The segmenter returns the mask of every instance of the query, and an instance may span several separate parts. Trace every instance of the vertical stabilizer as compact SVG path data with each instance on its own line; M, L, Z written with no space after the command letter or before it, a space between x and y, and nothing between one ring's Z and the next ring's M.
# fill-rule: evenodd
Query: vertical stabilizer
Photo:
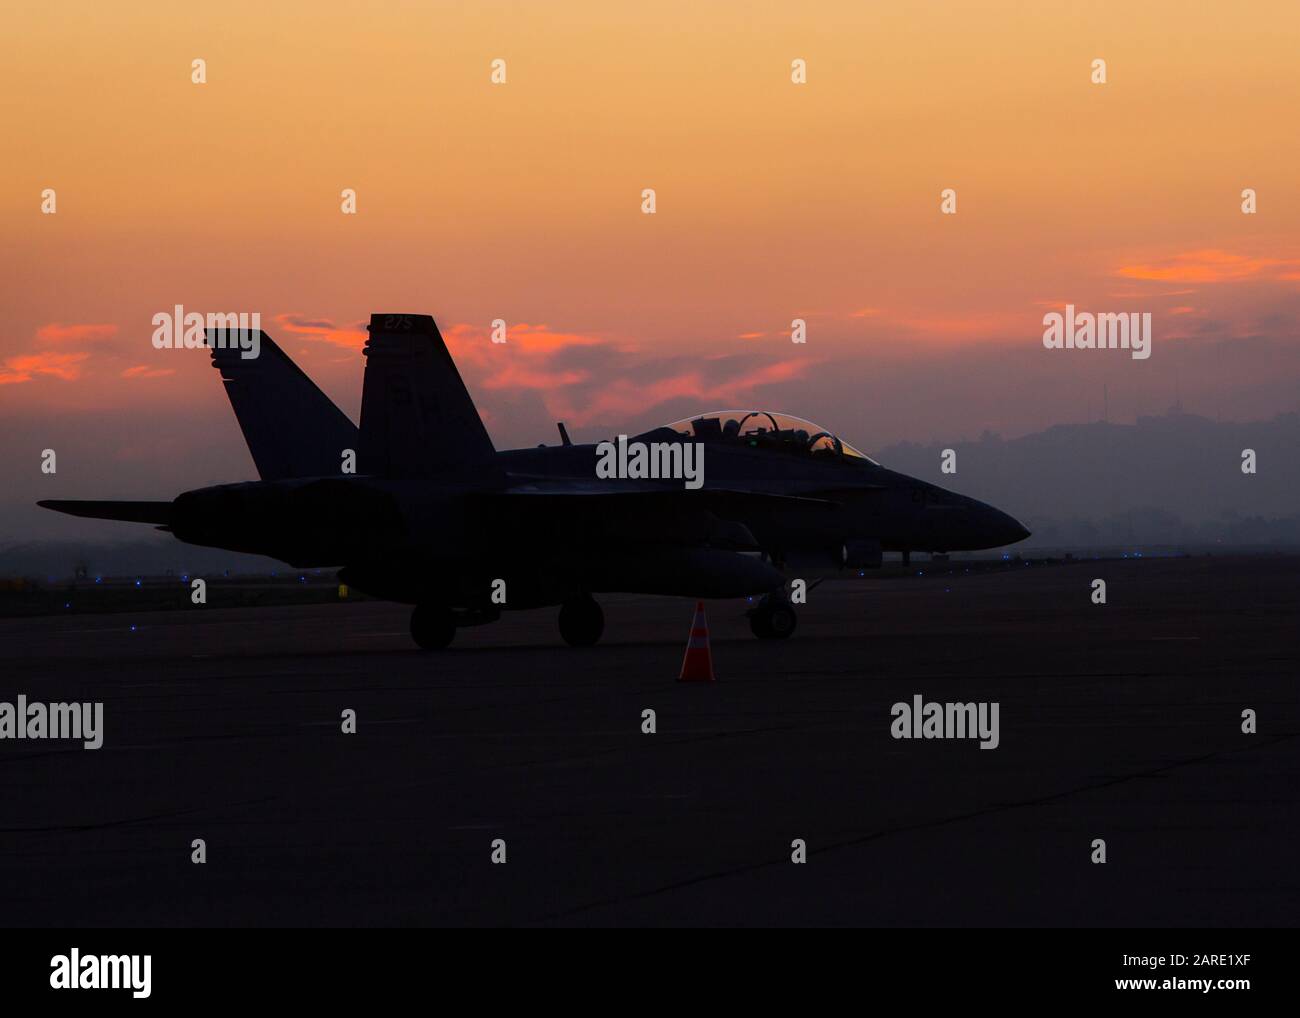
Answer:
M411 314L373 314L369 325L360 427L360 466L365 473L398 478L415 478L449 474L499 474L493 445L437 327L431 316Z
M218 346L209 330L208 337L213 366L217 368L260 477L266 480L339 475L345 450L358 448L358 428L266 334L261 331L259 356L247 360L238 346Z

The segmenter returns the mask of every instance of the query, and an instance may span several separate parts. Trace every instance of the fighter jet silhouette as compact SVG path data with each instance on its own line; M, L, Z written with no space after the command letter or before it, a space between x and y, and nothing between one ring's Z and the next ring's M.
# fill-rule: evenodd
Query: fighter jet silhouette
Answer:
M976 550L1011 544L1029 535L1019 522L989 505L885 468L823 428L796 417L762 411L714 411L606 444L573 444L560 423L561 446L496 451L432 317L423 314L374 314L368 327L360 428L356 427L264 332L257 359L242 359L239 345L207 340L261 480L185 491L170 502L44 500L38 505L77 516L152 524L187 543L269 556L297 567L339 567L340 581L378 598L412 604L411 634L422 649L446 648L459 627L495 621L502 612L560 604L559 631L568 644L587 647L599 641L605 622L594 593L621 592L758 600L747 613L758 638L787 638L798 621L785 591L789 577L846 573L880 565L883 552Z

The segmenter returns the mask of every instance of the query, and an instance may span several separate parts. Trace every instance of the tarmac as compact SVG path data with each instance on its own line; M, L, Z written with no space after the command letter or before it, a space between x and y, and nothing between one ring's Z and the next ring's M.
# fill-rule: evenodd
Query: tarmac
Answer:
M738 601L708 602L715 684L677 683L695 604L684 599L602 596L607 630L599 647L573 650L559 640L553 609L508 614L498 623L461 631L448 652L420 653L407 635L408 607L376 602L0 619L0 701L104 702L103 748L66 741L0 739L0 913L6 926L596 925L1291 926L1300 914L1299 557L1199 557L1043 564L937 575L923 562L909 576L826 583L812 590L791 640L755 640ZM894 739L891 707L920 695L925 701L998 703L1000 731L996 750L969 739ZM1092 603L1093 579L1107 580L1107 604ZM356 711L356 734L342 732L344 711ZM195 838L205 842L206 862L192 863ZM1242 732L1246 709L1256 712L1256 733ZM505 864L492 862L495 840L505 841ZM644 710L655 711L655 733L643 733ZM806 846L806 863L791 861L796 839Z

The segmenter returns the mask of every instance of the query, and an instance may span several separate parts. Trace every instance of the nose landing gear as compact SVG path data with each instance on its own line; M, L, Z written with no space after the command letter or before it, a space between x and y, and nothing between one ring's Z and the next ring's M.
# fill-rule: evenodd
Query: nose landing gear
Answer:
M584 594L569 599L563 603L559 614L558 623L561 636L570 646L580 647L593 646L598 642L603 632L604 621L603 612L598 603L589 595Z
M784 639L793 634L797 625L797 615L783 591L765 594L755 606L746 613L749 617L751 630L758 639Z
M455 636L456 624L452 611L445 606L427 603L421 603L416 606L412 613L410 627L412 637L421 650L433 650L444 649L450 645Z

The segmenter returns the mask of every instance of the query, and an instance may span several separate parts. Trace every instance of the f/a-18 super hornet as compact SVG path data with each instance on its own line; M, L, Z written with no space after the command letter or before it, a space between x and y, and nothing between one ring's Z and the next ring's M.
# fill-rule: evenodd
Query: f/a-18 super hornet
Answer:
M987 504L887 469L828 431L799 418L762 411L713 412L599 444L574 444L560 423L561 445L496 451L431 316L375 313L369 324L359 428L263 332L252 360L210 329L208 344L261 479L186 491L169 502L43 500L39 505L77 516L152 524L191 544L269 556L297 567L340 567L340 581L372 596L414 605L410 633L422 649L446 648L458 627L494 622L502 611L560 605L560 635L572 646L596 644L605 624L596 593L631 592L706 598L751 598L750 625L758 638L786 638L797 622L786 593L787 579L879 566L884 552L977 550L1008 545L1029 536L1020 522Z

